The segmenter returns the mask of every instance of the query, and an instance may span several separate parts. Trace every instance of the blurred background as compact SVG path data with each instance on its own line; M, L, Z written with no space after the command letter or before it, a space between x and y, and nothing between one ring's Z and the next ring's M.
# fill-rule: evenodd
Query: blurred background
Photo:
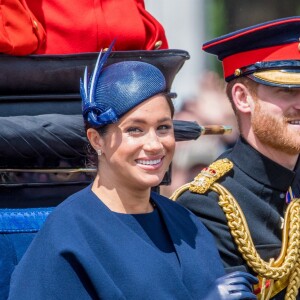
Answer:
M187 50L192 58L186 62L173 84L173 91L177 93L178 97L174 102L176 110L175 119L180 119L196 121L201 125L208 125L219 124L232 126L233 130L230 135L212 136L201 136L197 141L178 142L172 166L172 185L161 187L161 193L168 196L178 187L185 183L190 181L200 172L203 167L208 165L224 151L232 146L237 138L238 132L233 112L224 92L225 87L222 75L222 66L215 56L206 53L201 50L203 43L218 36L253 25L275 19L300 15L300 0L294 0L237 0L158 0L145 0L146 7L161 23L164 27L170 48Z

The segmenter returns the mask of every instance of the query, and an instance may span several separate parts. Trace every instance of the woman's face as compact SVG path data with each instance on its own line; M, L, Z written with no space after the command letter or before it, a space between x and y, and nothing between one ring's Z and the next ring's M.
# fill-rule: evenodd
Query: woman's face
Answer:
M165 97L160 95L151 98L145 101L123 116L118 123L109 125L107 134L100 138L101 144L101 148L103 153L100 159L99 171L101 184L116 185L125 185L136 190L148 188L159 185L163 178L173 157L175 145L172 117L169 105Z

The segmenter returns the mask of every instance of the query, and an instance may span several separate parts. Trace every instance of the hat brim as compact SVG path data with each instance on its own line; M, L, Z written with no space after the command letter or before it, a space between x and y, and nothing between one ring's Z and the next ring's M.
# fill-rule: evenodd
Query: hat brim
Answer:
M272 86L284 87L289 88L300 88L300 69L289 69L285 70L281 69L283 70L270 70L255 72L246 76L257 82L261 84Z

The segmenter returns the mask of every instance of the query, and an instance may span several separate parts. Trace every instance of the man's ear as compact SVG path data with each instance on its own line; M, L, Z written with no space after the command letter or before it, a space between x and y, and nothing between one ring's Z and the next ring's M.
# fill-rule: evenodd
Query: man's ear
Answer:
M245 85L240 83L236 83L232 88L232 99L236 107L237 111L239 111L242 113L251 113L253 105L253 98L250 93L248 89Z
M93 128L89 128L87 131L87 137L92 147L97 151L101 150L102 152L103 143L102 139L98 132L94 129Z

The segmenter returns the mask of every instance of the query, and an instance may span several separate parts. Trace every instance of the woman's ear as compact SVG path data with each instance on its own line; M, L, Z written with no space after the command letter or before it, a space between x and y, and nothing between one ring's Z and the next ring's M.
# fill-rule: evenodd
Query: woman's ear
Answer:
M245 85L240 83L236 83L232 88L232 99L235 105L236 109L242 113L251 113L253 105L253 98L250 93L248 89Z
M93 129L94 128L89 128L87 131L87 137L91 145L95 150L97 153L100 149L102 152L103 143L102 139L97 130Z

